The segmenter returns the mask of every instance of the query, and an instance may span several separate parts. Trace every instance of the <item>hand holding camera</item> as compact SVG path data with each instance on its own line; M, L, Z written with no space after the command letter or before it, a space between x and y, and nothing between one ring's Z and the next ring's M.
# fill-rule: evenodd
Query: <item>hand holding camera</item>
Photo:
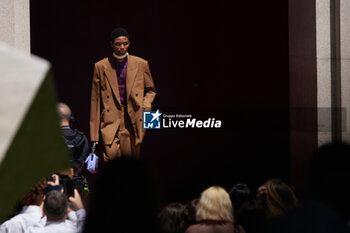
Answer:
M74 195L70 197L69 198L70 204L72 209L75 210L83 209L84 207L81 197L77 189L74 189Z

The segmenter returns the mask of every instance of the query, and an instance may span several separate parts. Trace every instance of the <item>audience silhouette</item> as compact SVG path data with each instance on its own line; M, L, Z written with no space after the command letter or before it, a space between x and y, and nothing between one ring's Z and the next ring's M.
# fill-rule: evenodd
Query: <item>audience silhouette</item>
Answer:
M98 232L127 232L131 233L148 232L160 232L157 222L158 205L156 188L153 177L145 163L130 157L122 157L114 159L110 162L105 164L98 178L94 192L92 196L83 233Z

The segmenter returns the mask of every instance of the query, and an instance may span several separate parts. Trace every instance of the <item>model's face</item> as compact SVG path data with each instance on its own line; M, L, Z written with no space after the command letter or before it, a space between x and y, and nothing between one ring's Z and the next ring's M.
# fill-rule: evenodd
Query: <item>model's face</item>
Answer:
M121 36L114 39L113 44L111 41L111 46L113 49L115 54L119 56L121 56L125 54L128 50L130 42L129 41L128 37L122 36Z

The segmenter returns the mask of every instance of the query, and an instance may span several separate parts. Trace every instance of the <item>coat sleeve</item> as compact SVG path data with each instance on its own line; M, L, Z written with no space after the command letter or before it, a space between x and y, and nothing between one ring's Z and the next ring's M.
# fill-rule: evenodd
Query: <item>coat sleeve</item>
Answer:
M93 77L92 81L91 96L90 117L90 141L99 141L100 121L100 107L100 73L95 63Z
M152 103L155 97L156 93L156 92L153 81L149 66L148 62L146 62L144 74L145 90L143 102L143 108L150 111L152 107Z

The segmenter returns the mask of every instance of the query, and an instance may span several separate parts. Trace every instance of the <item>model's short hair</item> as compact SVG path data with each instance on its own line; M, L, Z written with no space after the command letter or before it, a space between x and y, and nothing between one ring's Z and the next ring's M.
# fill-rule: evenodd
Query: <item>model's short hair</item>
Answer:
M47 217L51 221L60 221L64 219L65 218L68 206L68 200L65 194L55 190L54 190L47 193L44 203L44 211Z
M125 36L126 37L130 40L129 34L127 30L126 29L121 27L116 27L118 28L113 29L110 35L110 39L112 43L116 37L117 38L121 36Z
M196 219L198 221L207 220L211 220L224 221L233 222L234 218L233 217L233 210L231 201L229 195L224 188L217 186L213 186L203 191L201 195L197 206Z

